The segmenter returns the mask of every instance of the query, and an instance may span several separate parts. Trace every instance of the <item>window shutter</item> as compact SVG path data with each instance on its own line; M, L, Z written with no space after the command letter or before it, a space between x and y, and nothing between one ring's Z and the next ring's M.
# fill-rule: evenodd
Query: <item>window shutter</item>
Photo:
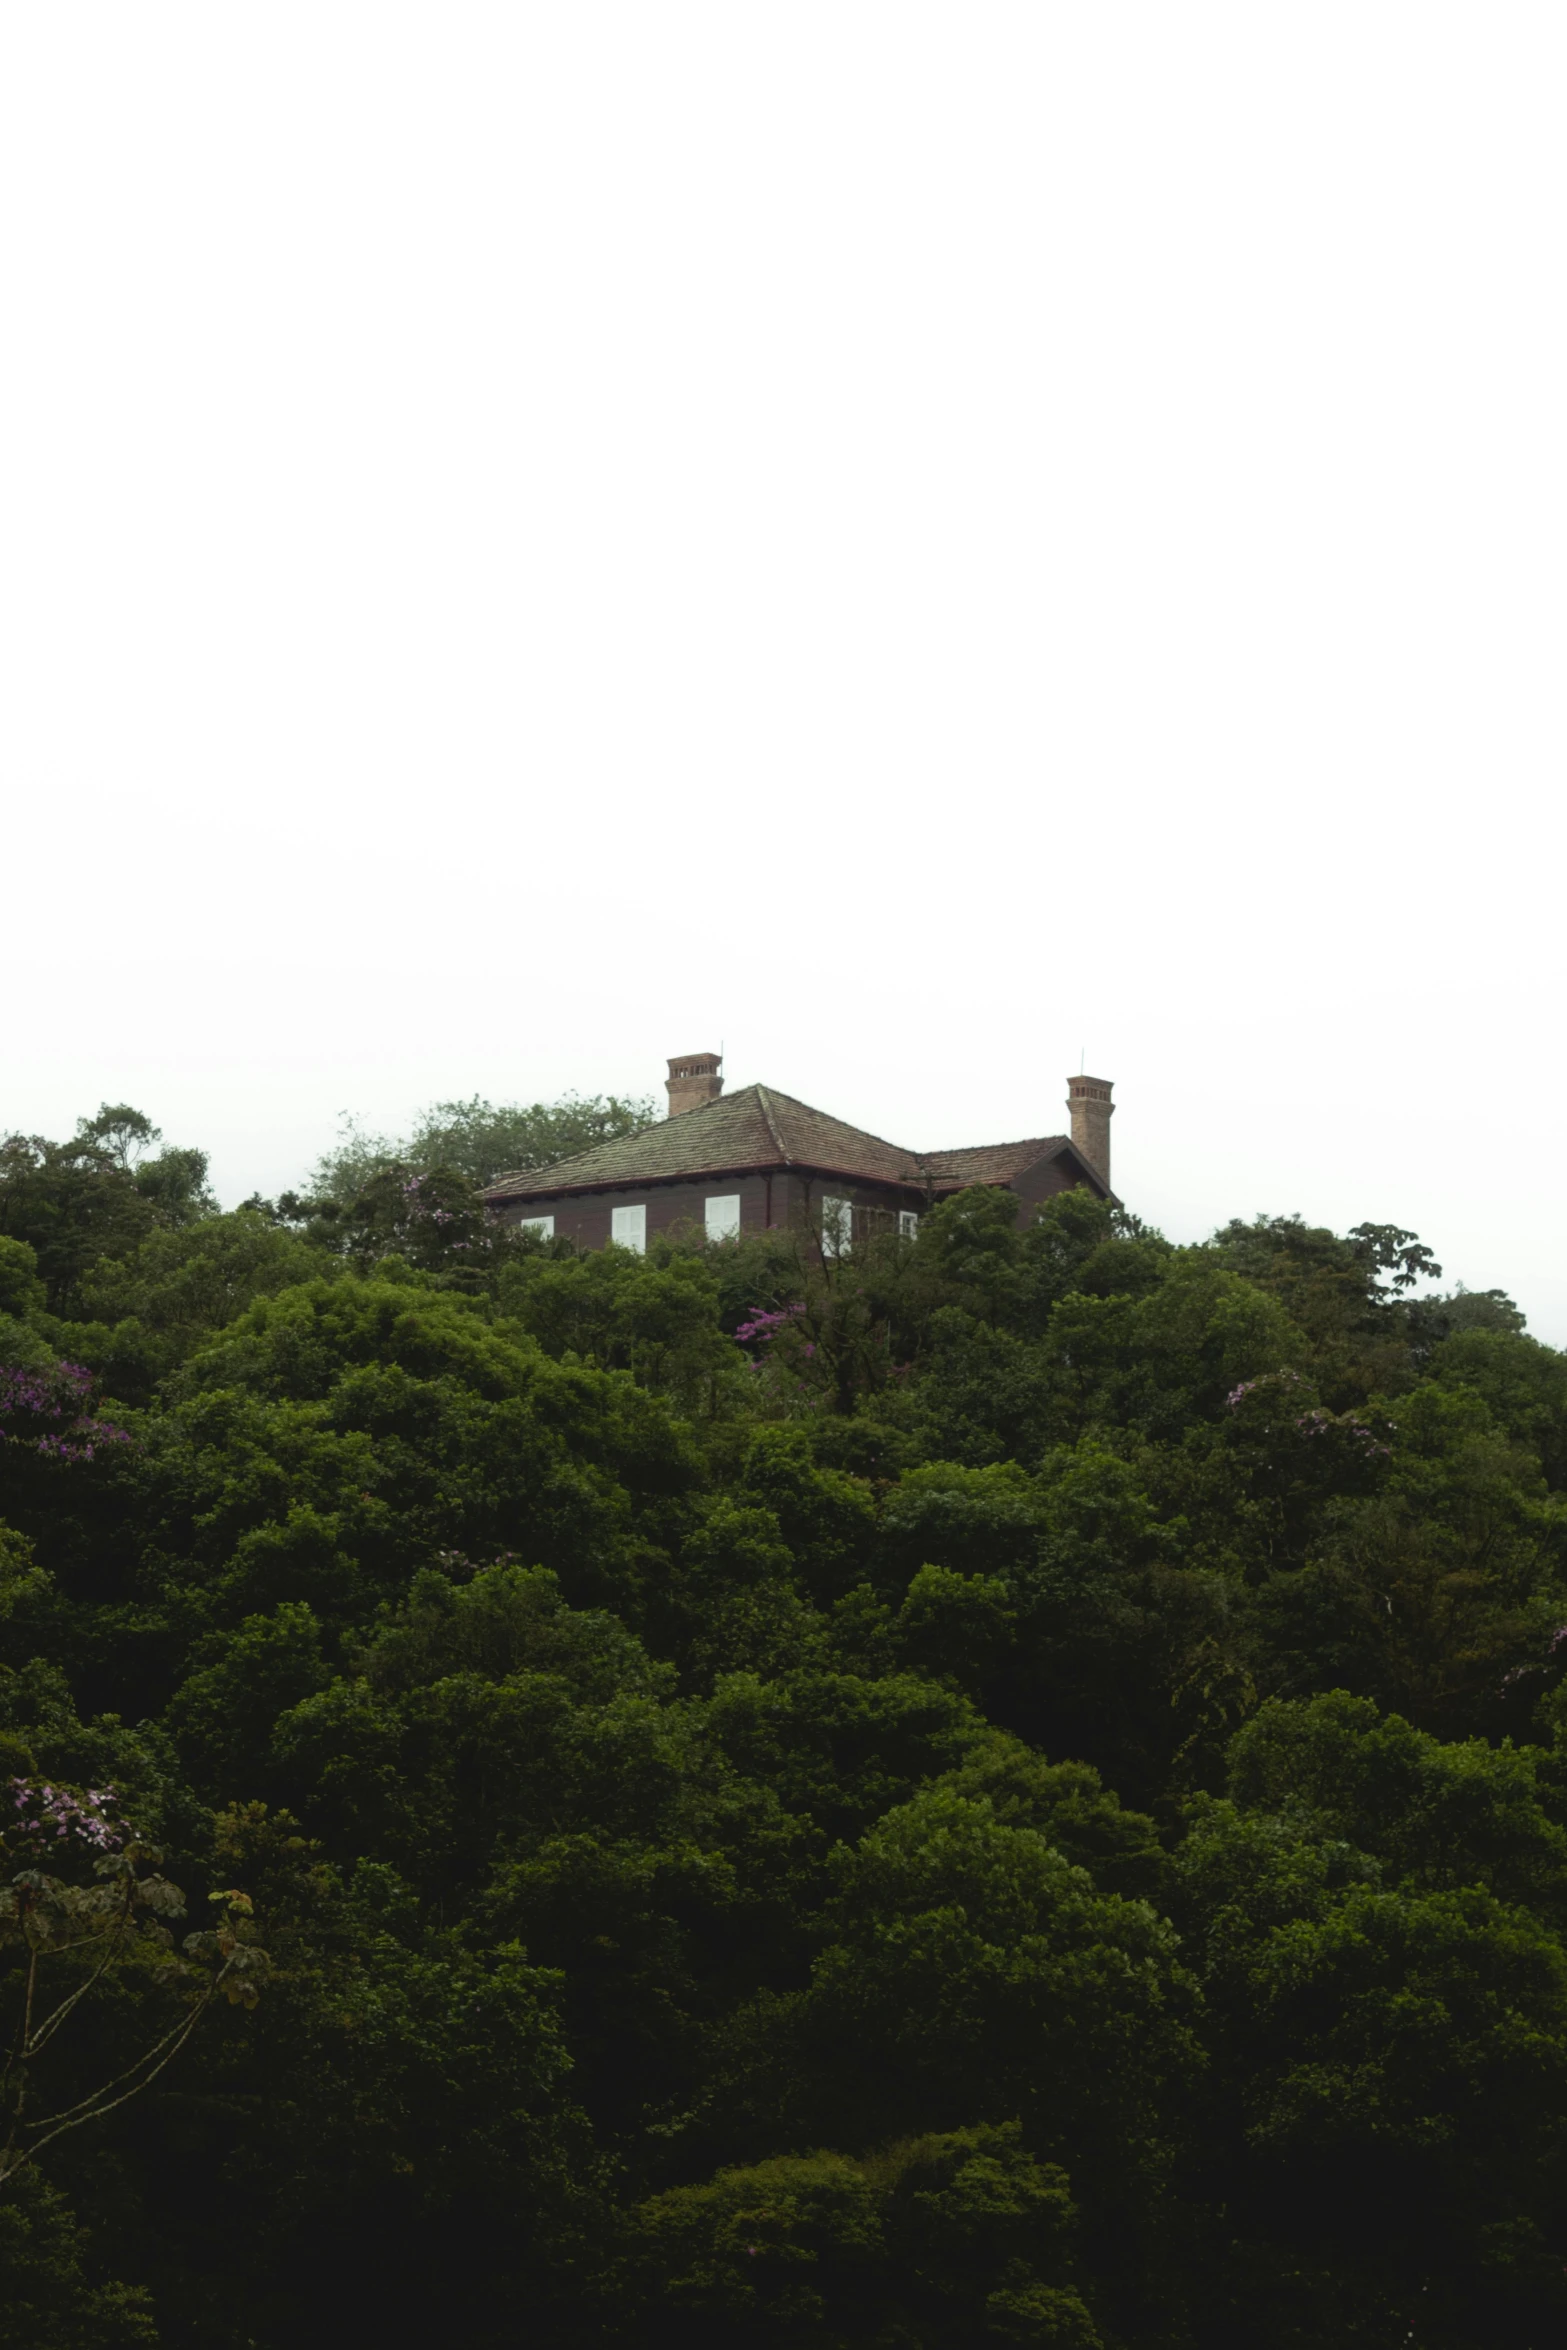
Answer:
M614 1243L640 1253L646 1253L646 1204L612 1208L612 1226L611 1237Z
M705 1202L705 1237L709 1243L739 1238L741 1228L741 1197L737 1194L708 1197Z

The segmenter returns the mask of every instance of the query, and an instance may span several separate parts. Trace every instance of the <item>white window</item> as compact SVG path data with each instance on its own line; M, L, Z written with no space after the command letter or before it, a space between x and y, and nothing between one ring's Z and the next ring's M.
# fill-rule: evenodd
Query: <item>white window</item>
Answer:
M849 1255L852 1244L852 1203L844 1198L824 1197L822 1201L822 1229L824 1250L828 1255L840 1257Z
M722 1195L707 1198L705 1202L705 1229L707 1241L712 1242L738 1239L741 1227L741 1195Z
M555 1220L552 1214L518 1219L518 1229L536 1234L541 1238L547 1240L554 1238Z
M919 1212L904 1209L899 1211L899 1229L900 1237L907 1240L916 1239L919 1225Z
M640 1253L646 1253L646 1205L631 1206L617 1206L612 1209L612 1239L614 1243Z

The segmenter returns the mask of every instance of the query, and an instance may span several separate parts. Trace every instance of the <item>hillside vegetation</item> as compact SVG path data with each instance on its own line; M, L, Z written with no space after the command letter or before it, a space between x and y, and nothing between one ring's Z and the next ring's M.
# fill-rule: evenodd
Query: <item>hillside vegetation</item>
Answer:
M48 1873L59 1997L95 1978L30 2069L50 2111L68 2113L188 2018L191 2036L145 2088L52 2140L0 2189L0 2344L40 2350L292 2350L353 2342L667 2350L1045 2350L1546 2350L1567 2318L1567 1367L1500 1294L1417 1295L1440 1272L1412 1233L1259 1218L1184 1249L1076 1191L1018 1230L1008 1195L974 1190L846 1260L823 1263L808 1233L585 1256L487 1225L472 1187L498 1153L622 1130L643 1106L571 1103L555 1114L447 1104L414 1154L352 1136L305 1195L217 1212L199 1150L170 1150L134 1110L106 1110L63 1145L15 1136L0 1149L0 1778L17 1786L0 1985L13 2031ZM112 1947L88 1889L115 1870L144 1906Z

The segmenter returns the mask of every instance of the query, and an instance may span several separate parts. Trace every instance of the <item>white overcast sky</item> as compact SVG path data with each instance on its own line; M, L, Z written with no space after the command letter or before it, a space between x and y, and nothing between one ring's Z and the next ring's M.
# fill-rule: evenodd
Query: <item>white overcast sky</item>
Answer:
M1562 878L1567 16L1559 6L819 3L72 4L0 18L0 916L6 947L0 1126L61 1133L105 1099L137 1102L177 1141L205 1144L225 1200L297 1181L349 1110L394 1130L434 1098L656 1090L669 1052L724 1045L731 1085L759 1078L915 1147L1060 1131L1069 1068L1114 1078L1117 1189L1177 1238L1262 1210L1415 1226L1456 1279L1511 1289L1542 1336L1567 1344Z

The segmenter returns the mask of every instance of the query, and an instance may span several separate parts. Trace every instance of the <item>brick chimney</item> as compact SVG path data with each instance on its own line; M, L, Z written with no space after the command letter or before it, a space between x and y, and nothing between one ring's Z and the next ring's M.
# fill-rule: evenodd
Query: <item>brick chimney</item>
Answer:
M722 1063L720 1054L705 1052L669 1058L667 1088L669 1107L668 1114L671 1118L719 1098L723 1090Z
M1071 1140L1101 1177L1108 1189L1110 1185L1110 1120L1114 1113L1111 1081L1083 1075L1069 1077L1068 1104L1071 1116Z

